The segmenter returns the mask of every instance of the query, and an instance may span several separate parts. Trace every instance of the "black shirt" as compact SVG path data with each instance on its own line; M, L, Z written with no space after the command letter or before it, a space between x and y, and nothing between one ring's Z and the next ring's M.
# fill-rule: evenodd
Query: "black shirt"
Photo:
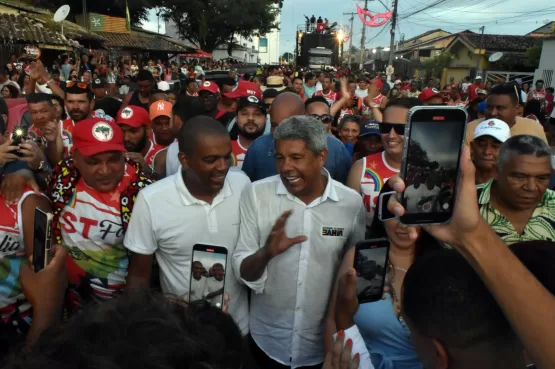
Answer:
M119 110L121 109L122 102L112 97L106 97L100 100L95 100L94 110L102 110L107 115L115 119Z

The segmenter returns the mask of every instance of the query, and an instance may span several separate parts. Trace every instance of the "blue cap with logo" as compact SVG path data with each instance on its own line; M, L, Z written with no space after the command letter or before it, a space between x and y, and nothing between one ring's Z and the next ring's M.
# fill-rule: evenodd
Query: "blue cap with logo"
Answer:
M379 125L378 121L371 120L373 121L367 121L363 126L361 130L360 137L371 135L380 135Z

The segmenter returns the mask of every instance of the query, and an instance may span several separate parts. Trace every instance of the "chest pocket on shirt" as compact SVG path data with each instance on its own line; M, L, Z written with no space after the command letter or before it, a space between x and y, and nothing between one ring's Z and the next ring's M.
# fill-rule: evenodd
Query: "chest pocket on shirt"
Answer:
M330 223L321 224L318 228L319 232L317 244L313 251L311 256L320 260L329 260L330 254L334 254L336 258L340 258L342 254L350 232L350 228L345 227L345 225Z

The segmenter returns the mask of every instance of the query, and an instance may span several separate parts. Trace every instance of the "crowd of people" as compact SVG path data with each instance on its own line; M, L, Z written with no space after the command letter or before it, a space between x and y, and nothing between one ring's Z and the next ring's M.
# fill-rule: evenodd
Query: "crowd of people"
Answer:
M299 368L319 369L526 368L529 364L544 369L555 366L554 276L555 246L555 199L549 122L525 116L526 107L539 101L543 118L549 111L549 93L539 81L527 95L517 82L482 85L480 79L440 90L432 77L424 87L418 81L396 76L358 74L349 70L305 71L271 66L251 77L230 70L228 78L214 82L201 73L189 74L179 88L166 89L152 68L138 69L128 90L114 94L107 73L92 74L83 58L76 77L62 82L60 72L35 61L23 68L26 82L18 86L25 103L13 106L8 96L0 100L1 228L0 333L6 368L129 368L133 367L250 369ZM405 184L400 178L407 112L414 106L464 104L470 115L477 100L486 107L468 123L460 166L462 174L452 220L448 224L423 227L401 225L399 218L406 209L392 196L387 207L397 217L383 222L376 215L379 194L392 191L438 197L440 186L454 186L435 177L417 175ZM355 246L361 239L385 237L390 243L383 300L359 305L356 296ZM28 262L33 252L34 209L52 213L53 260L36 274ZM192 254L196 244L226 247L227 262L205 265ZM22 142L14 144L14 131L25 130ZM214 302L225 286L224 308Z

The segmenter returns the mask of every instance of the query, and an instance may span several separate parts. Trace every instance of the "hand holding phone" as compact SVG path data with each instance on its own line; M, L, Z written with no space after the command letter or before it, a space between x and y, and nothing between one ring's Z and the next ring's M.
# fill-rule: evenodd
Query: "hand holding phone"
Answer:
M356 293L359 303L366 303L381 300L384 292L386 276L388 264L388 258L390 243L388 239L382 238L378 239L371 239L362 241L356 244L354 267L357 273Z
M405 134L404 151L400 177L405 183L406 187L401 197L400 201L405 209L405 214L400 217L400 222L407 225L430 224L443 224L449 222L452 217L459 174L459 163L464 142L467 117L466 111L459 107L452 107L420 106L411 109L408 114L408 124Z

